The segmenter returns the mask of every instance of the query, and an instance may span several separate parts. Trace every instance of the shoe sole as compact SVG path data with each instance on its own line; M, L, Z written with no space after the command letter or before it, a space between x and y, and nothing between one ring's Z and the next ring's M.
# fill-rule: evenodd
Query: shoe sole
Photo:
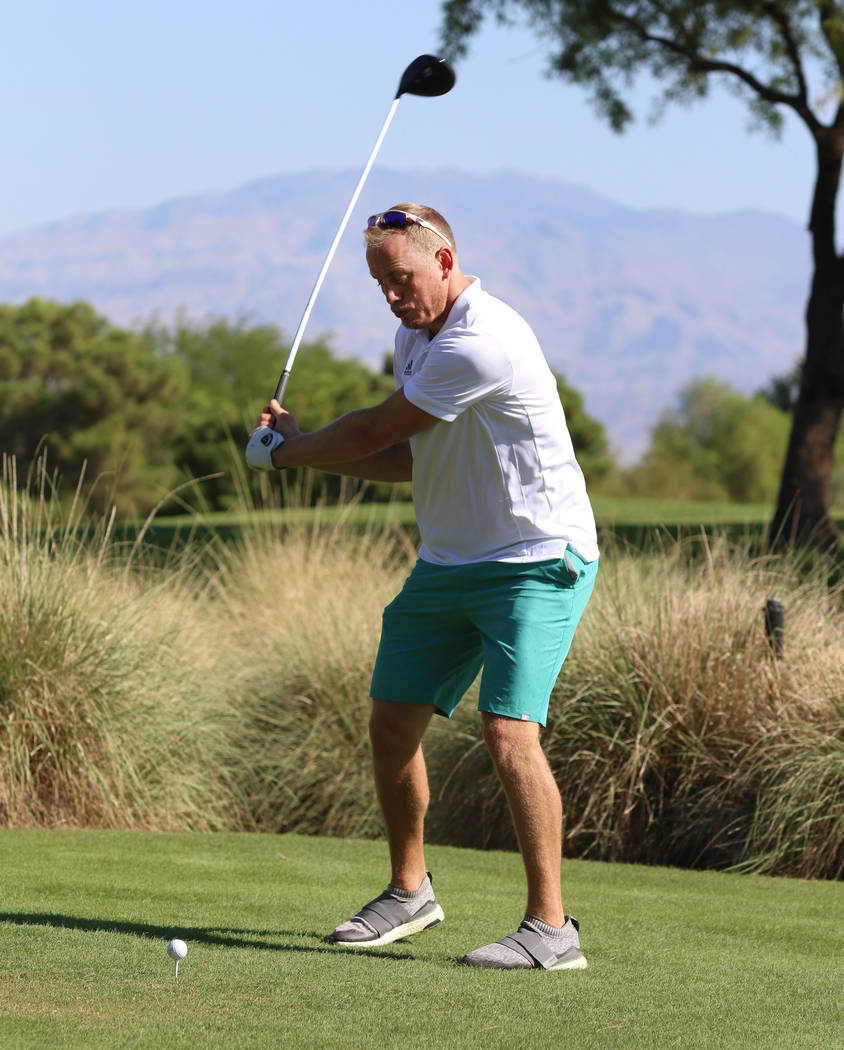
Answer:
M564 961L551 967L550 970L560 970L583 969L588 968L588 963L585 957L581 955L577 958L569 961Z
M367 949L383 946L432 928L442 923L444 919L444 912L438 904L435 909L423 917L395 927L376 939L365 941L354 941L332 940L331 943L340 947L355 949Z
M575 958L563 960L552 966L548 967L548 971L558 971L580 969L584 969L588 967L588 963L586 959L581 953ZM532 967L520 966L509 967L505 966L498 966L490 964L483 965L466 961L466 957L457 960L459 964L480 969L515 970L523 971L530 969L542 969L542 967L536 966Z

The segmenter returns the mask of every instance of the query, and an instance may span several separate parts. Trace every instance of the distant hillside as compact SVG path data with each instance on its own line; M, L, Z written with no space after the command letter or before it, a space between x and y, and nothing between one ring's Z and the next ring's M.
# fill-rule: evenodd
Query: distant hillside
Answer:
M791 365L803 350L803 313L809 278L809 237L797 224L769 213L745 212L715 216L628 208L575 185L504 171L482 176L446 170L413 172L375 170L370 177L319 298L307 335L330 333L335 352L378 364L392 343L394 323L364 267L360 231L368 214L401 200L417 200L439 207L453 224L465 272L481 276L485 287L518 308L536 329L551 364L585 395L588 410L604 422L622 458L629 461L644 448L649 426L691 376L715 373L748 393ZM359 173L315 171L260 180L231 191L172 200L152 209L88 214L0 239L0 300L18 302L33 295L60 299L85 298L117 323L129 324L155 317L223 315L275 322L291 337ZM295 372L287 398L295 409Z

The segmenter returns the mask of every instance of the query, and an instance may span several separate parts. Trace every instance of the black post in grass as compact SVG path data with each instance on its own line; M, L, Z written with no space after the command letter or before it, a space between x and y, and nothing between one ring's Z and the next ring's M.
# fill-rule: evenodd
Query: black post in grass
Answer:
M783 656L784 642L784 613L785 609L783 603L777 599L768 599L765 605L765 631L776 659L781 660Z

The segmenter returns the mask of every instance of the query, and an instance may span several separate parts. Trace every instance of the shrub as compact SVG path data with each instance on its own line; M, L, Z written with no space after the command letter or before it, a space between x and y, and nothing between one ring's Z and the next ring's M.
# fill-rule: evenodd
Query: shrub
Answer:
M378 641L381 611L400 586L415 557L402 531L286 512L248 512L240 540L170 553L158 567L138 542L126 553L112 539L110 518L86 530L77 511L58 521L62 502L43 498L45 475L23 496L7 460L0 500L0 822L167 828L223 828L379 837L383 829L372 783L367 735L369 677ZM704 538L666 542L662 551L606 550L593 597L553 694L544 745L564 798L566 852L569 856L834 878L844 873L844 659L844 585L832 583L829 561L754 555L748 546ZM435 717L424 745L433 786L428 838L448 845L515 848L507 806L481 739L473 689L451 722ZM785 658L776 660L763 627L763 607L772 596L786 603Z
M308 526L258 516L241 541L218 551L210 602L219 637L225 636L238 657L237 683L232 701L237 713L236 732L230 741L230 768L235 771L237 803L247 829L371 837L381 834L382 823L373 787L368 743L369 679L379 636L381 610L399 585L409 552L401 533L376 527L350 534L342 517L327 525L317 515Z
M112 537L112 517L87 530L81 525L83 507L78 499L66 513L46 495L50 484L42 462L32 475L26 492L18 491L14 460L4 459L0 500L0 823L15 824L175 828L222 826L216 814L217 740L228 713L205 693L201 669L213 671L213 652L203 638L186 560L180 571L129 573Z
M572 856L688 866L730 867L815 877L838 877L844 870L844 733L841 703L844 692L844 664L841 654L844 620L841 590L830 589L823 563L750 556L744 548L673 543L657 556L606 555L594 595L554 691L544 745L565 801L565 851ZM511 847L514 843L500 790L485 755L476 747L468 751L444 792L456 837L470 845ZM776 661L764 631L764 601L775 595L787 603L786 659Z

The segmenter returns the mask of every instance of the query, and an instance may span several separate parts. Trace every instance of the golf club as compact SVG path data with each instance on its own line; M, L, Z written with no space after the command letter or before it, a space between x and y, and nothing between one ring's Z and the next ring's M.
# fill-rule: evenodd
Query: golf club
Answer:
M281 403L283 399L294 361L316 299L340 240L392 120L402 95L409 94L425 97L433 97L445 94L453 87L456 78L453 69L444 59L424 53L417 58L404 70L394 100L333 240L308 300L297 330L274 396Z

